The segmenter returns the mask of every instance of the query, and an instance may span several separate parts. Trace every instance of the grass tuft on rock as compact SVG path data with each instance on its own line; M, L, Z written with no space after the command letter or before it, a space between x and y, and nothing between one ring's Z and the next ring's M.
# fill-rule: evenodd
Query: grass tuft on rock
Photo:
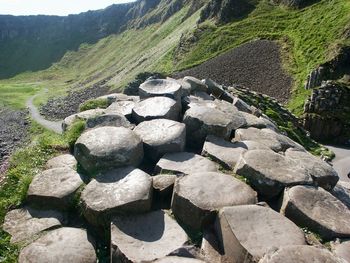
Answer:
M98 99L91 99L84 102L79 106L79 111L82 112L88 110L100 108L103 109L107 108L109 106L108 101L107 99L100 98Z

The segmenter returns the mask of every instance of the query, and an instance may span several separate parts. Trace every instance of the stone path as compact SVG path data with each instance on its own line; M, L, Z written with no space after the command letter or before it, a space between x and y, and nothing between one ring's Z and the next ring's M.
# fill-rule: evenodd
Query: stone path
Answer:
M344 238L350 238L350 187L344 182L337 183L339 179L333 167L307 152L303 147L281 133L271 119L256 113L259 111L210 80L201 81L190 76L180 80L148 80L138 88L141 96L128 96L124 94L112 94L101 97L110 105L108 109L93 109L69 116L64 121L64 128L68 130L76 118L86 122L87 129L77 140L72 150L73 154L65 153L48 161L43 171L37 173L30 183L24 205L6 213L4 228L11 235L11 242L20 245L19 263L96 262L98 255L109 255L99 261L122 262L276 262L276 259L287 257L291 263L296 250L295 262L310 262L310 257L316 261L338 262L336 255L321 248L326 241L331 241L338 256L348 258L344 251L348 246ZM303 226L322 238L318 247L307 245ZM282 201L282 210L277 206Z
M60 134L62 133L62 121L50 121L46 119L42 116L37 108L33 103L34 99L40 95L40 93L33 96L27 100L26 105L28 108L30 112L32 118L41 125L48 129ZM44 92L47 92L47 89L45 89Z

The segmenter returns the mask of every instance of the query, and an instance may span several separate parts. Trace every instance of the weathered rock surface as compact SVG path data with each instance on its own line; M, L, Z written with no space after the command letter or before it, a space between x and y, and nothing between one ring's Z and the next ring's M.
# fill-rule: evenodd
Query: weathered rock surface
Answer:
M110 114L121 114L125 116L126 118L130 120L132 116L132 111L136 104L136 102L134 101L117 101L113 103L106 109L105 108L105 113Z
M49 160L46 164L46 169L59 168L67 167L72 169L75 170L77 165L77 162L74 156L70 154L64 154L55 157Z
M174 214L180 221L195 230L199 230L204 226L214 221L215 219L216 212L223 207L228 206L233 206L247 204L255 204L257 201L257 193L247 185L230 175L220 173L208 172L201 172L188 175L177 180L175 184L173 198L171 207Z
M187 110L184 116L183 122L186 124L187 140L187 144L195 148L201 148L205 140L208 135L214 135L220 138L229 139L233 128L232 120L228 119L226 114L221 111L217 109L201 106L195 106L197 107L192 107Z
M149 262L166 256L183 245L188 241L187 235L181 227L177 224L175 220L162 211L160 210L140 215L124 216L116 217L112 220L111 231L111 240L112 262Z
M207 262L222 262L222 257L221 252L217 238L217 237L213 228L214 227L210 227L203 229L203 235L201 247L201 252L203 256Z
M124 101L132 101L137 102L141 99L137 96L129 96L125 94L121 93L111 93L113 94L109 94L102 96L101 96L96 99L106 99L109 105L110 105L115 102Z
M106 113L108 114L104 114L88 118L86 122L86 127L90 129L94 128L107 126L118 127L123 127L131 129L133 129L135 126L130 123L126 118L125 116L120 113Z
M343 259L347 262L350 262L350 240L345 240L340 243L331 243L333 253L337 256Z
M331 194L323 189L307 186L296 186L289 189L286 189L283 198L283 202L281 210L285 215L298 225L306 227L312 231L317 233L325 240L330 240L336 238L350 237L350 210L341 202Z
M316 263L344 263L343 261L337 258L331 253L325 249L320 249L315 247L309 246L303 246L297 245L299 246L288 246L280 248L274 252L273 250L267 253L258 263L297 263L295 262L302 263L307 263L311 262Z
M65 216L60 212L52 210L38 210L28 207L17 209L11 211L6 214L3 225L3 230L7 232L11 235L11 243L25 242L30 240L37 235L44 231L51 230L49 229L60 227L65 220Z
M347 184L345 183L339 183L329 192L344 204L350 209L350 189L346 187L343 186Z
M151 207L152 197L152 180L150 176L141 170L130 167L126 167L105 172L100 174L87 185L81 195L81 199L83 207L83 213L86 219L93 225L103 225L107 224L113 215L125 213L140 213L149 211Z
M267 146L276 152L284 151L290 148L294 148L300 150L306 150L302 146L298 144L289 138L270 129L265 128L261 130L253 127L246 129L240 129L236 130L235 135L235 140L238 141L250 140L258 142Z
M327 163L307 152L301 151L297 151L291 148L285 152L285 156L292 159L298 163L298 166L303 167L312 178L316 186L320 186L327 190L332 190L337 183L339 179L337 172Z
M65 118L62 123L62 127L63 131L64 131L68 130L75 121L80 120L85 120L85 121L89 118L96 116L101 115L105 113L105 110L103 109L93 109L81 112L74 114Z
M143 99L151 97L162 96L171 98L177 101L180 101L182 93L181 85L175 81L167 79L153 79L147 81L140 85L139 90L139 94L141 99Z
M152 177L153 181L153 195L154 205L162 209L170 209L174 186L177 176L172 174L159 174L161 175L154 176Z
M251 141L235 142L233 143L217 137L211 135L207 136L207 137L203 147L202 154L204 156L209 157L222 165L225 169L229 169L233 170L239 159L242 153L246 152L247 150L260 149L265 149L263 150L270 149L264 145Z
M181 108L181 104L173 99L166 97L152 97L137 103L133 109L132 114L133 119L138 123L145 121L156 119L168 119L178 121L179 119Z
M248 179L255 190L265 197L270 198L274 197L280 194L284 187L302 184L312 184L313 182L306 170L298 166L298 163L293 160L269 150L251 150L242 154L234 170L235 173Z
M206 84L205 84L200 80L190 76L187 76L183 78L183 81L189 83L191 87L191 93L195 92L196 91L200 91L208 93L208 88Z
M256 262L263 257L266 252L273 248L278 248L291 245L306 245L303 232L292 222L280 214L269 208L256 205L242 205L244 206L226 207L220 210L216 223L217 228L217 232L220 242L225 254L224 258L231 262Z
M97 259L94 247L94 242L84 229L80 229L66 227L51 231L23 249L19 256L19 263L31 262L62 263L72 262L77 263L95 263Z
M199 259L183 257L172 256L168 256L158 260L154 261L156 263L203 263L206 261L199 260Z
M86 171L92 172L92 171L108 169L131 165L137 167L141 162L143 158L143 144L139 136L129 129L122 127L100 127L86 132L81 135L77 141L74 148L74 156Z
M147 157L154 161L158 161L163 155L167 153L180 152L184 151L186 142L186 127L184 124L174 121L166 119L155 119L157 120L145 121L139 124L133 131L141 138L144 143L144 150Z
M158 173L168 173L185 174L189 174L199 172L216 172L218 168L217 169L217 164L199 155L192 153L186 152L177 153L165 154L160 160L157 164L155 170Z
M50 169L36 175L33 179L29 187L27 194L27 199L29 203L40 207L65 209L69 207L74 200L74 196L77 191L83 183L83 181L80 174L68 167L58 168Z
M242 128L247 128L252 127L260 129L267 128L274 130L277 130L277 128L275 124L271 121L263 116L257 117L254 115L249 113L241 112L241 113L245 119L246 123Z

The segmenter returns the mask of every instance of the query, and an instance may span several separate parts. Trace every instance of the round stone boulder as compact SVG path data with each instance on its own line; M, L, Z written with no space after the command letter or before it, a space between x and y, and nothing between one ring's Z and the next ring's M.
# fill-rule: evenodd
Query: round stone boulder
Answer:
M88 118L86 122L86 128L90 129L94 128L107 126L118 127L123 127L131 129L133 129L135 126L130 123L126 118L125 116L120 113L106 113L108 114L104 114Z
M81 135L75 144L74 151L74 156L87 172L93 172L99 170L111 169L129 165L137 167L142 161L143 157L143 144L139 136L129 129L122 127L101 127L99 128L93 129L86 132Z
M281 211L287 217L300 226L306 227L312 231L319 234L323 240L331 240L335 238L350 238L350 210L340 201L330 193L321 188L317 188L308 186L296 186L285 190Z
M200 172L217 172L218 168L217 164L202 156L187 152L181 152L177 153L173 153L165 154L159 161L156 166L155 171L157 173L188 174Z
M20 253L19 258L19 263L35 262L56 263L65 263L69 262L80 263L95 263L97 259L94 247L94 242L91 236L87 234L86 230L66 227L65 228L61 228L51 231L23 249Z
M278 196L283 191L284 187L302 184L313 184L312 178L306 170L298 165L296 161L282 155L276 153L271 150L251 150L242 154L234 169L235 173L248 179L253 188L266 198L272 198Z
M61 168L66 167L70 168L74 170L77 168L77 162L74 156L70 154L64 154L55 157L49 160L46 164L46 169Z
M216 230L219 238L219 242L225 253L223 262L257 262L270 250L286 246L295 245L306 245L304 234L302 230L287 218L271 209L266 207L255 205L241 205L243 206L226 207L220 210L216 223L217 227Z
M107 225L112 216L123 213L141 213L149 211L151 207L152 197L152 180L150 176L141 170L130 167L126 167L105 172L100 174L87 185L81 194L81 198L83 209L83 213L86 219L93 225Z
M110 114L119 114L123 115L129 120L131 120L132 116L132 109L135 107L136 103L135 101L117 101L113 103L106 109L105 108L105 113Z
M27 194L27 199L30 204L40 207L51 208L66 209L70 207L73 203L75 194L83 183L83 181L80 174L68 167L58 168L50 169L36 175L33 179L29 187Z
M139 90L139 95L141 99L142 99L159 96L168 97L177 101L180 101L182 93L182 89L180 84L177 82L173 80L167 79L153 79L147 81L140 85Z
M25 242L29 241L42 232L54 228L59 228L65 220L65 216L60 212L53 210L38 210L28 207L17 209L11 211L6 214L3 225L3 230L11 235L11 243L16 243Z
M145 121L156 119L168 119L178 121L179 119L181 108L181 104L173 99L166 97L153 97L140 102L133 108L132 116L135 122L138 123Z
M139 124L133 131L141 138L144 143L144 147L145 153L150 160L157 161L166 153L180 152L184 151L186 140L186 126L183 124L175 121L164 119L155 119L157 120L146 121Z
M228 140L230 138L233 128L233 124L231 119L223 112L217 109L204 106L195 106L188 109L185 114L183 121L186 125L187 135L187 144L192 147L200 149L202 147L205 140L208 135L214 135L221 138Z
M152 262L157 259L162 258L174 251L182 247L188 240L187 233L179 226L177 222L163 211L159 210L139 215L119 216L113 218L111 226L111 244L112 262Z
M223 207L257 203L257 193L250 187L246 184L230 175L212 172L202 172L188 175L177 180L175 184L173 198L171 207L174 214L179 220L194 230L198 230L214 221L217 211Z
M333 255L332 253L325 249L321 249L316 247L299 245L300 246L289 246L283 247L275 251L273 250L267 253L258 263L297 263L295 262L302 263L307 263L311 262L316 263L344 263L343 261Z

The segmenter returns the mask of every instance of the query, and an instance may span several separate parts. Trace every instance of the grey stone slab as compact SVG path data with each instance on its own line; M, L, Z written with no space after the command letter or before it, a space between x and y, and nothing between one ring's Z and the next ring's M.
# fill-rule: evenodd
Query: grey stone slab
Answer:
M173 80L167 79L153 79L147 81L140 85L139 90L139 95L141 99L144 99L152 97L161 96L168 97L173 99L177 101L180 101L182 94L182 89L180 84Z
M70 154L63 154L50 159L46 164L46 169L61 168L66 167L70 168L74 170L77 168L77 162L74 156Z

